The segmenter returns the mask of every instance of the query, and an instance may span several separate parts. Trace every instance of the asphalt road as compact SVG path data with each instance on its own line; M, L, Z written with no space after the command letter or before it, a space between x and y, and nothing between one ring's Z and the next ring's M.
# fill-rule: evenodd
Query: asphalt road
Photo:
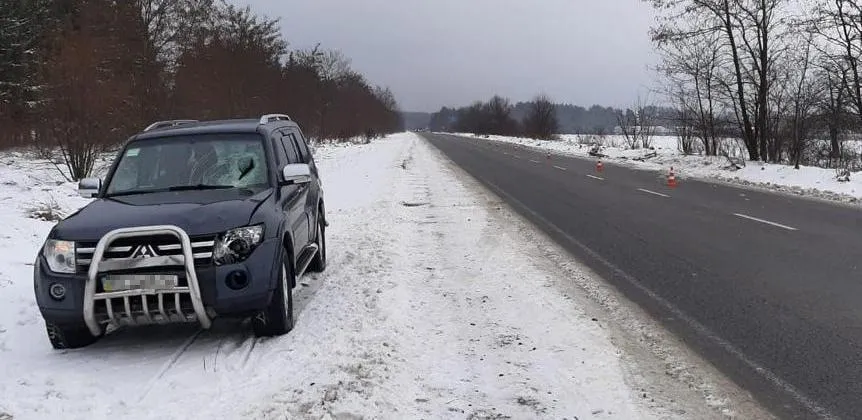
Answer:
M507 144L447 135L421 133L432 144L646 310L782 418L859 418L862 414L862 278L859 267L862 248L862 211L845 206L693 180L681 180L677 188L668 188L663 174L606 164L603 173L596 173L594 161L553 155L550 161L543 152Z

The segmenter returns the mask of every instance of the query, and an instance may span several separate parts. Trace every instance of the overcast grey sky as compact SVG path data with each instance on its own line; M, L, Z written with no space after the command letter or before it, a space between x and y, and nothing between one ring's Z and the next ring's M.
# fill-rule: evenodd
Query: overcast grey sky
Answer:
M240 0L239 4L250 4L256 12L281 18L283 34L293 48L311 47L320 42L324 48L341 50L351 59L353 68L366 75L370 82L391 87L404 111L436 111L442 106L458 106L499 93L515 102L529 99L541 90L557 101L588 106L595 103L617 106L629 105L652 85L655 77L650 69L657 61L647 33L655 15L649 5L639 0Z

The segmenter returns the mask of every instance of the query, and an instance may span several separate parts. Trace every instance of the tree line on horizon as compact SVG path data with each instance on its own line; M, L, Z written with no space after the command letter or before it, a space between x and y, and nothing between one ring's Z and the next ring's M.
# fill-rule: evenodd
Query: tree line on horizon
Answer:
M556 105L546 95L537 95L530 104L520 104L523 115L517 119L513 114L515 108L507 99L495 94L491 99L485 102L478 101L469 106L458 108L450 108L444 107L438 112L431 115L428 126L431 131L444 131L467 132L484 135L490 134L511 136L521 134L540 139L552 139L559 131L559 122L557 116Z
M564 103L553 103L547 95L540 95L530 101L511 104L508 99L496 95L486 102L476 102L469 106L457 108L444 107L439 111L430 115L428 128L433 131L468 132L479 134L519 135L537 138L552 138L544 133L551 129L552 134L587 134L602 135L618 133L623 135L626 128L636 124L645 123L656 126L671 126L674 122L674 112L672 108L640 103L624 109L594 105L588 108ZM543 125L542 121L547 121L549 127L536 128L536 121ZM539 115L545 115L545 118L535 118Z
M279 21L218 0L0 0L0 148L30 146L61 151L73 180L89 174L97 154L120 143L153 121L168 119L217 119L255 117L269 113L287 113L300 124L307 136L317 139L347 139L359 136L370 137L403 130L403 122L394 96L388 88L375 86L350 67L350 61L339 52L317 48L292 50L279 31Z

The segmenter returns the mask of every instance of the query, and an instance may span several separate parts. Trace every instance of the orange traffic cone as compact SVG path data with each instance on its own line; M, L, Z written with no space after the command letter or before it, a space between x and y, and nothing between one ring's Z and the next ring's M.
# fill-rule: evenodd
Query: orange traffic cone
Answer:
M598 172L602 172L603 170L603 164L601 160L598 160L597 164L596 165L596 171Z
M671 188L675 188L677 185L677 183L673 168L671 166L670 171L667 180L668 186Z

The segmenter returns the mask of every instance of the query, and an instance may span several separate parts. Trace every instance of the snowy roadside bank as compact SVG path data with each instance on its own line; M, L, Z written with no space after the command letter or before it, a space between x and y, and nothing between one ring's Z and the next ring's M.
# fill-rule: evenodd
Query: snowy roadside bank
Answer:
M52 224L24 216L33 203L51 198L69 212L87 202L76 195L72 184L43 181L54 177L25 161L0 167L0 220L9 227L0 246L0 418L27 419L62 418L272 418L454 418L477 419L528 418L718 418L739 413L740 407L717 385L707 393L720 401L707 403L704 391L666 373L686 364L664 360L645 361L618 337L630 325L619 325L581 289L598 280L522 222L496 198L480 189L416 135L403 134L362 146L322 147L317 152L327 198L329 267L325 274L305 277L296 292L297 326L289 335L272 339L254 339L246 325L222 321L206 333L187 327L123 330L82 351L55 352L49 346L32 294L31 261ZM709 369L691 369L683 373L701 375Z
M838 182L835 169L803 166L797 171L792 166L759 162L747 162L745 167L735 170L728 169L729 161L724 157L691 155L683 155L678 150L675 137L667 136L655 136L653 150L641 149L629 150L620 146L624 143L621 138L609 138L609 143L617 146L607 146L602 149L605 161L628 166L637 169L667 172L672 166L678 179L689 177L730 183L744 186L770 190L802 196L856 204L862 203L862 174L854 172L848 182ZM579 142L580 135L561 135L561 140L553 141L491 135L486 138L468 133L457 133L472 138L509 143L571 156L595 159L589 155L590 146Z

